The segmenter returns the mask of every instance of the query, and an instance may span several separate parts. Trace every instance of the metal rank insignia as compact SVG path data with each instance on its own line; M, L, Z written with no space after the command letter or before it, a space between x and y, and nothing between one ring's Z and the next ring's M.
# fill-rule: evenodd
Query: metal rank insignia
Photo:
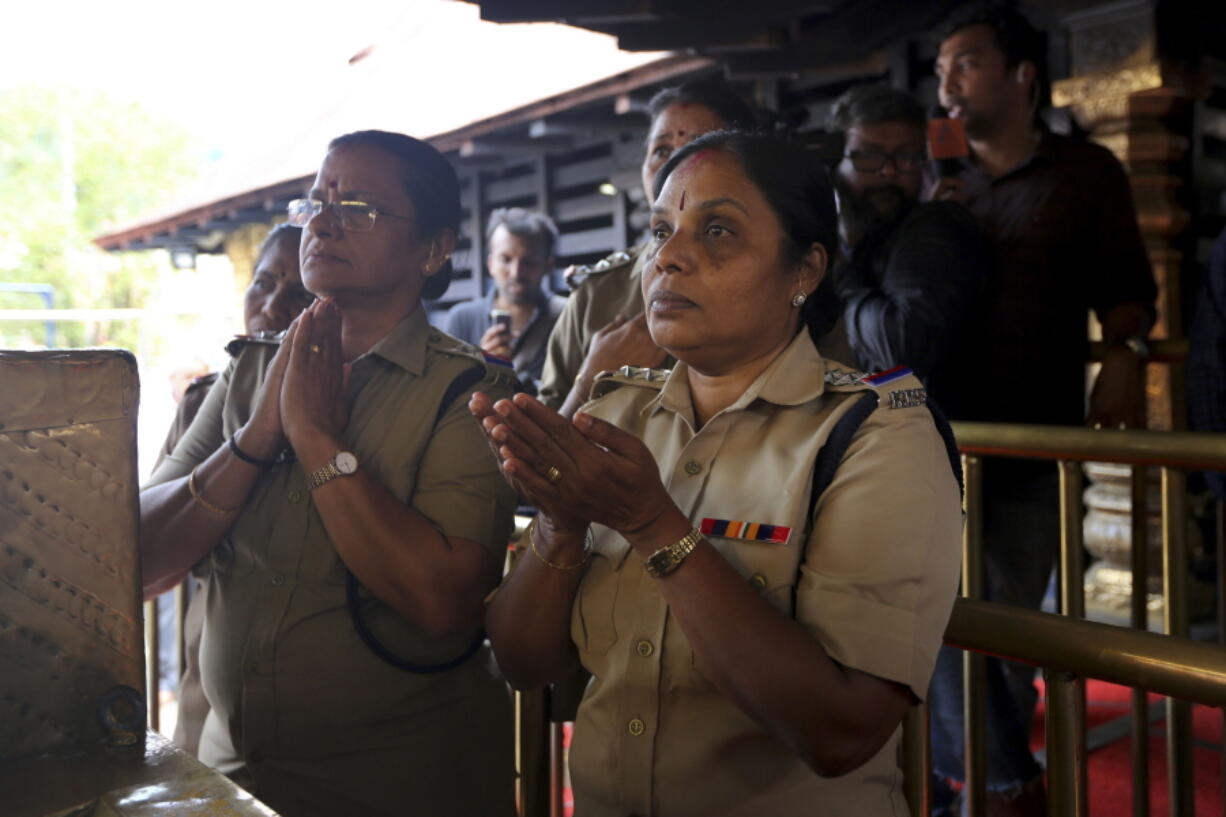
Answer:
M922 406L926 404L927 396L925 388L912 388L910 389L902 389L890 391L888 395L888 407L891 409L901 409Z
M671 369L656 369L624 365L618 369L616 373L624 377L652 382L655 382L667 380L671 372Z
M864 372L843 370L839 369L831 369L826 372L824 379L826 384L837 387L861 385L863 380L867 376Z

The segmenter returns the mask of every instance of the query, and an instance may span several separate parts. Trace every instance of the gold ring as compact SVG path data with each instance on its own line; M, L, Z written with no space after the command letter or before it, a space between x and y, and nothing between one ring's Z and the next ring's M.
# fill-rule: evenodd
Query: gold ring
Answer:
M321 352L321 347L317 344L311 344L309 347L310 351L317 354Z
M551 484L557 484L561 478L561 473L557 467L551 465L545 473L545 477Z

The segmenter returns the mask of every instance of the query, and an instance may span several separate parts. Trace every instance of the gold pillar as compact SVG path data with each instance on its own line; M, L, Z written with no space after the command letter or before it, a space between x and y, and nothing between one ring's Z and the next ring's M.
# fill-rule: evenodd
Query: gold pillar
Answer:
M1151 337L1176 340L1183 339L1180 278L1184 257L1178 245L1192 218L1177 198L1184 183L1176 168L1190 148L1190 140L1171 120L1202 92L1202 80L1165 65L1153 55L1152 42L1148 42L1124 60L1127 64L1114 70L1100 71L1055 82L1052 90L1053 105L1069 108L1080 126L1089 131L1092 139L1111 150L1127 170L1137 211L1138 221L1158 287L1157 318ZM1154 429L1183 428L1186 424L1183 364L1153 363L1147 369L1148 427Z

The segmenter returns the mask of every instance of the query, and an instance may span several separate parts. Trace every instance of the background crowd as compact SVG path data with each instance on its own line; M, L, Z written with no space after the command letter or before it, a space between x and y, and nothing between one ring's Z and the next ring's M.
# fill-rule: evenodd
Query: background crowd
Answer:
M949 468L947 419L1125 428L1144 427L1144 371L1157 294L1124 170L1107 149L1048 129L1045 41L1016 9L971 5L946 23L937 60L938 108L883 84L854 87L836 102L828 126L839 150L819 152L713 80L666 88L651 101L641 180L653 217L644 241L565 276L572 292L550 292L558 230L545 213L496 209L485 224L490 291L427 326L422 300L444 292L459 219L458 186L443 157L410 137L366 131L333 141L308 198L290 204L291 227L269 236L248 295L247 332L286 332L278 345L245 338L192 421L186 406L142 502L147 594L197 574L194 641L181 724L184 744L289 815L397 812L409 801L470 814L509 813L511 772L504 678L519 689L566 681L585 669L572 767L581 814L790 813L812 801L833 802L830 813L888 813L902 803L895 754L901 716L916 699L931 703L938 809L953 814L964 765L961 654L940 644L957 582L958 474ZM986 598L1037 610L1049 585L1058 535L1056 474L1051 466L991 461L985 475ZM987 670L989 814L1045 814L1043 772L1028 748L1036 697L1033 669L994 659ZM1217 244L1194 327L1192 422L1222 431L1225 236ZM511 575L500 583L501 554L516 498L539 510ZM960 155L934 163L928 133L953 122L965 135ZM1096 380L1087 384L1087 316L1096 317L1106 349ZM363 703L331 711L329 747L306 729L333 696ZM849 439L824 483L821 458L841 427Z

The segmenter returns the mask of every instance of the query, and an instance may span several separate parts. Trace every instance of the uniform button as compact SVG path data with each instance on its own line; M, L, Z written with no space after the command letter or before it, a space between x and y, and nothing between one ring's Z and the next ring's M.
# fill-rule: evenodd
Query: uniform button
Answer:
M247 754L247 758L249 762L256 763L262 762L264 756L261 750L256 749Z
M271 578L271 584L276 587L282 586L285 582L285 576L279 573L275 573Z
M629 721L628 728L629 733L633 736L639 736L643 734L645 730L645 725L643 721L637 718L636 718Z
M693 476L700 474L702 472L703 468L702 464L695 460L689 460L684 467L685 471L688 475Z
M753 587L760 591L766 588L767 584L766 577L759 573L756 573L751 577L750 582Z
M639 656L644 657L648 657L652 655L654 651L654 646L649 640L639 640L636 645L636 650Z
M294 490L288 493L288 498L289 502L296 504L301 502L302 496L301 492Z

